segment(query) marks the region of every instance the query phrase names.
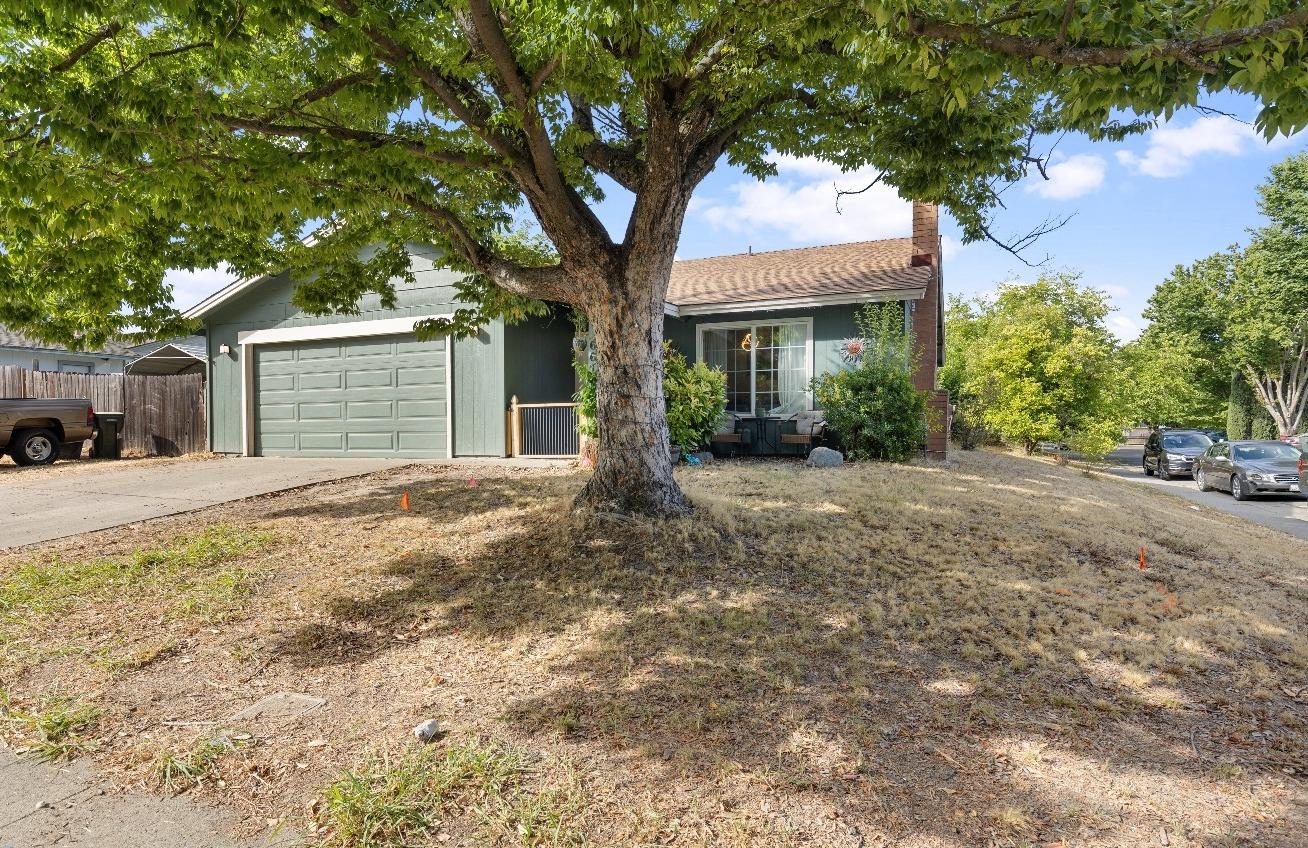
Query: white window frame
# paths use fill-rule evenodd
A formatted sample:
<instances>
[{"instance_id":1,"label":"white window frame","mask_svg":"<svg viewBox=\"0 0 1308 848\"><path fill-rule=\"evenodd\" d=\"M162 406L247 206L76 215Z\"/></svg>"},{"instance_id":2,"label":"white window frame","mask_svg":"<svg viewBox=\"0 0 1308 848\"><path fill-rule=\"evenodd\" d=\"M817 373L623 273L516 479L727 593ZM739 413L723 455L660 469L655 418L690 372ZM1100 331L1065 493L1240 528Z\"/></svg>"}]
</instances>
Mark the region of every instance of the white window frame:
<instances>
[{"instance_id":1,"label":"white window frame","mask_svg":"<svg viewBox=\"0 0 1308 848\"><path fill-rule=\"evenodd\" d=\"M764 319L744 321L701 323L696 326L696 360L704 363L704 335L707 330L748 329L753 338L757 338L757 328L761 326L792 325L803 325L805 329L805 375L804 406L806 410L812 410L813 404L810 384L814 376L814 350L813 317L803 317ZM758 417L757 402L757 348L751 345L750 356L750 417ZM780 419L784 416L766 416Z\"/></svg>"},{"instance_id":2,"label":"white window frame","mask_svg":"<svg viewBox=\"0 0 1308 848\"><path fill-rule=\"evenodd\" d=\"M79 360L70 360L58 359L56 368L59 373L83 374L96 374L95 363L91 361Z\"/></svg>"}]
</instances>

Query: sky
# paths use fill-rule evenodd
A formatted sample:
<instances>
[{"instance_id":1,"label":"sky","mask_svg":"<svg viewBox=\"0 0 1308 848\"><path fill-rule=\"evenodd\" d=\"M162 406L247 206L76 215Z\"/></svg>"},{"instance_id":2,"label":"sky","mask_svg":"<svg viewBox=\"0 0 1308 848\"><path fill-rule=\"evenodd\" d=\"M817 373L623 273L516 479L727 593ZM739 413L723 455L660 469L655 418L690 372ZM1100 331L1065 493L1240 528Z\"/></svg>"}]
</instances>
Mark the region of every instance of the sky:
<instances>
[{"instance_id":1,"label":"sky","mask_svg":"<svg viewBox=\"0 0 1308 848\"><path fill-rule=\"evenodd\" d=\"M1257 107L1249 98L1221 97L1205 103L1237 118L1186 111L1145 134L1119 143L1092 142L1079 135L1062 138L1049 162L1047 182L1035 172L1008 192L994 229L1001 236L1024 232L1050 216L1074 215L1065 227L1047 235L1023 255L1032 262L1048 259L1041 268L1029 268L999 247L988 243L963 244L956 224L943 215L945 293L975 296L992 291L1003 281L1034 279L1042 269L1079 272L1083 283L1108 292L1116 311L1109 318L1110 329L1124 342L1136 337L1145 323L1140 315L1152 290L1177 264L1187 264L1247 238L1247 230L1260 224L1256 188L1276 161L1308 148L1308 133L1266 143L1250 124ZM862 188L874 173L846 173L819 161L778 157L779 175L762 183L725 164L708 177L698 190L689 208L677 254L680 259L902 236L910 233L910 206L889 187L878 186L861 195L844 197L837 210L836 189ZM169 273L177 306L187 308L231 280L222 269ZM612 232L621 237L628 201L617 186L598 212Z\"/></svg>"}]
</instances>

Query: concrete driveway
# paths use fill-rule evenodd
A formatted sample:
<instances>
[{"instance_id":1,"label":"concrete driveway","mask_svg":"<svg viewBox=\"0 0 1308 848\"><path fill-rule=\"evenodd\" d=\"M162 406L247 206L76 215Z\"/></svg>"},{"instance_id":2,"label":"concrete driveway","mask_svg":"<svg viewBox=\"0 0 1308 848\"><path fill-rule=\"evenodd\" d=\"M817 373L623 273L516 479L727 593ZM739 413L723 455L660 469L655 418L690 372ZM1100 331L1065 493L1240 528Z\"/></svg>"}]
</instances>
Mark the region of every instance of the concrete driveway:
<instances>
[{"instance_id":1,"label":"concrete driveway","mask_svg":"<svg viewBox=\"0 0 1308 848\"><path fill-rule=\"evenodd\" d=\"M1299 497L1270 495L1257 497L1245 502L1236 502L1230 494L1223 491L1200 492L1194 481L1189 477L1182 477L1167 481L1145 475L1142 468L1143 446L1121 446L1107 458L1113 464L1108 470L1116 475L1159 488L1202 505L1215 508L1265 526L1308 540L1308 503Z\"/></svg>"},{"instance_id":2,"label":"concrete driveway","mask_svg":"<svg viewBox=\"0 0 1308 848\"><path fill-rule=\"evenodd\" d=\"M134 465L130 460L117 463L59 464L46 468L0 468L0 550L21 546L183 512L268 493L412 464L412 460L342 458L229 458Z\"/></svg>"}]
</instances>

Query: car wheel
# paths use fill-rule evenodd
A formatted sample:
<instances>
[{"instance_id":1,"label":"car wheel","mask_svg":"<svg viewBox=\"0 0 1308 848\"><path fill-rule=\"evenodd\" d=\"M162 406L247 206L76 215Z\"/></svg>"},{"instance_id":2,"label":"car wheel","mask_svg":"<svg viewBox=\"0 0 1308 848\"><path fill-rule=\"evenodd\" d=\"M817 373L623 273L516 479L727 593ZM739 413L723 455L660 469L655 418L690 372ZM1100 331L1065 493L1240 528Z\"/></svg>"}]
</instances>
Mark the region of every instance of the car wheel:
<instances>
[{"instance_id":1,"label":"car wheel","mask_svg":"<svg viewBox=\"0 0 1308 848\"><path fill-rule=\"evenodd\" d=\"M1245 483L1241 481L1238 475L1233 474L1231 478L1231 493L1234 499L1238 501L1246 501L1251 497Z\"/></svg>"},{"instance_id":2,"label":"car wheel","mask_svg":"<svg viewBox=\"0 0 1308 848\"><path fill-rule=\"evenodd\" d=\"M1211 491L1213 487L1207 483L1205 474L1202 468L1196 470L1195 474L1195 478L1198 489L1204 492Z\"/></svg>"},{"instance_id":3,"label":"car wheel","mask_svg":"<svg viewBox=\"0 0 1308 848\"><path fill-rule=\"evenodd\" d=\"M22 466L52 464L58 456L60 444L57 434L49 429L40 428L22 430L15 434L10 452L15 462Z\"/></svg>"}]
</instances>

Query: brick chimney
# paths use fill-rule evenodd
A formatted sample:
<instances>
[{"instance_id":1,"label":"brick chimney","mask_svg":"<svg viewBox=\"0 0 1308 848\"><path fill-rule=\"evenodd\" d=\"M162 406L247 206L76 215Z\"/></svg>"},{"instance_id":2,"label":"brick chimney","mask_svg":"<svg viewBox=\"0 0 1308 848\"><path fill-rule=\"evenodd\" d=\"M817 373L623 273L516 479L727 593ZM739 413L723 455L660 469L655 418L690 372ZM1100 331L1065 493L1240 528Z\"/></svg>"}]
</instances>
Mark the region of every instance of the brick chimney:
<instances>
[{"instance_id":1,"label":"brick chimney","mask_svg":"<svg viewBox=\"0 0 1308 848\"><path fill-rule=\"evenodd\" d=\"M927 267L931 269L923 298L912 302L912 325L919 357L914 373L914 384L920 390L931 392L929 405L934 411L927 443L928 456L943 459L947 448L948 393L936 391L936 374L942 351L942 273L940 257L939 213L937 205L914 201L912 205L912 244L911 265L915 267Z\"/></svg>"},{"instance_id":2,"label":"brick chimney","mask_svg":"<svg viewBox=\"0 0 1308 848\"><path fill-rule=\"evenodd\" d=\"M939 214L937 205L913 201L912 206L912 262L914 266L930 265L938 267L939 237Z\"/></svg>"}]
</instances>

